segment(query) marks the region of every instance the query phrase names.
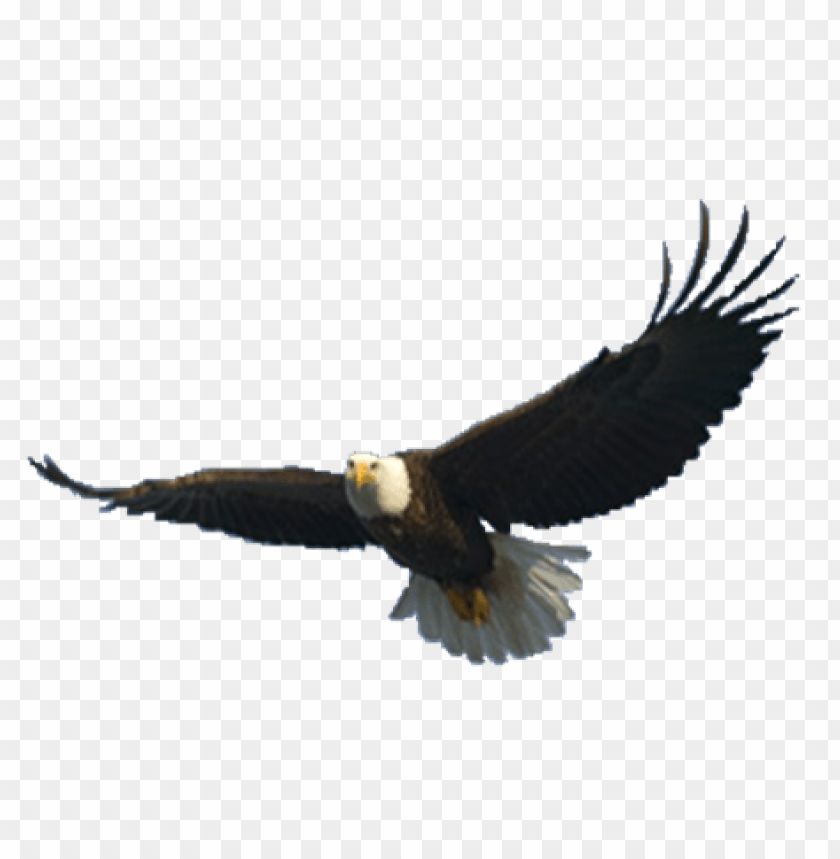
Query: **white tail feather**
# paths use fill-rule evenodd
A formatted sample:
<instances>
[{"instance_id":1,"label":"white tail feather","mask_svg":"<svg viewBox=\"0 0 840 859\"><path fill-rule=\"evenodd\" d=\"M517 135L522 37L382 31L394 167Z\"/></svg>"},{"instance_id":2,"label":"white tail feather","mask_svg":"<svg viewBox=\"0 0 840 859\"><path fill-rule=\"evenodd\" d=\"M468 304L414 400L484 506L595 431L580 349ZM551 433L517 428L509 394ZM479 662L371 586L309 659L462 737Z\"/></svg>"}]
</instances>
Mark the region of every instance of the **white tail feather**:
<instances>
[{"instance_id":1,"label":"white tail feather","mask_svg":"<svg viewBox=\"0 0 840 859\"><path fill-rule=\"evenodd\" d=\"M416 615L420 634L428 641L441 643L448 652L456 656L465 655L472 663L482 663L486 658L495 663L504 663L508 657L523 658L551 649L551 639L565 634L565 622L575 617L564 595L583 586L581 580L565 563L589 559L590 552L582 546L552 546L498 533L488 534L495 554L494 569L486 588L490 609L490 619L479 627L458 618L439 584L428 577L413 574L391 613L392 620L404 620Z\"/></svg>"}]
</instances>

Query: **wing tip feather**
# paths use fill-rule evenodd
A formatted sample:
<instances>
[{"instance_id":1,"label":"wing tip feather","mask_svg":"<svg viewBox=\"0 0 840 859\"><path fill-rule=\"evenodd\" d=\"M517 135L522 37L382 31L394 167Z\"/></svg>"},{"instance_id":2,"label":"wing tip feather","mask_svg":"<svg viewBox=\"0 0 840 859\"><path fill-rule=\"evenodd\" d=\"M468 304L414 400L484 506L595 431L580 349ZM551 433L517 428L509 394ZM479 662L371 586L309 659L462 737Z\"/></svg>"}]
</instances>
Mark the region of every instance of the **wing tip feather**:
<instances>
[{"instance_id":1,"label":"wing tip feather","mask_svg":"<svg viewBox=\"0 0 840 859\"><path fill-rule=\"evenodd\" d=\"M658 298L648 326L648 330L657 323L660 314L666 302L670 286L670 279L672 271L672 265L668 254L667 243L663 241L663 267L662 282Z\"/></svg>"},{"instance_id":2,"label":"wing tip feather","mask_svg":"<svg viewBox=\"0 0 840 859\"><path fill-rule=\"evenodd\" d=\"M700 204L701 228L701 235L696 252L693 264L683 288L671 307L668 316L674 315L688 298L698 282L703 267L707 259L710 241L710 226L709 209L701 199Z\"/></svg>"},{"instance_id":3,"label":"wing tip feather","mask_svg":"<svg viewBox=\"0 0 840 859\"><path fill-rule=\"evenodd\" d=\"M762 298L724 314L723 311L765 272L785 243L787 236L782 236L748 276L729 293L719 296L710 304L704 307L704 303L717 291L737 261L745 245L749 227L749 211L745 204L738 233L718 272L704 289L695 296L682 312L693 311L709 312L741 319L745 316L784 294L797 279L797 274ZM665 313L661 321L677 316L696 285L708 252L709 234L709 212L705 202L700 200L701 234L694 261L683 289ZM653 312L645 333L658 323L667 299L671 268L666 245L663 241L663 283ZM773 321L784 317L776 314ZM785 316L797 309L793 307Z\"/></svg>"},{"instance_id":4,"label":"wing tip feather","mask_svg":"<svg viewBox=\"0 0 840 859\"><path fill-rule=\"evenodd\" d=\"M72 479L61 469L49 455L45 453L42 464L30 456L28 460L42 478L55 485L69 490L82 497L106 499L112 497L119 490L96 488Z\"/></svg>"}]
</instances>

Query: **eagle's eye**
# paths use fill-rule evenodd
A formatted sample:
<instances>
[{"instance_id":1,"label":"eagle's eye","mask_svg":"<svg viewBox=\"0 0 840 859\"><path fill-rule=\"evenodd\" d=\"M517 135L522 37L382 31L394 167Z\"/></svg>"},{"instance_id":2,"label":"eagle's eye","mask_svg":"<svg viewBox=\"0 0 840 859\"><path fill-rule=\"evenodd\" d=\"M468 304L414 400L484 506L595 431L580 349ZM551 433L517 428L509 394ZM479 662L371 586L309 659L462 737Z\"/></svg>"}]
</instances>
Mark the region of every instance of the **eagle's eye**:
<instances>
[{"instance_id":1,"label":"eagle's eye","mask_svg":"<svg viewBox=\"0 0 840 859\"><path fill-rule=\"evenodd\" d=\"M371 463L370 468L373 470L377 469L379 463L376 461L375 461Z\"/></svg>"}]
</instances>

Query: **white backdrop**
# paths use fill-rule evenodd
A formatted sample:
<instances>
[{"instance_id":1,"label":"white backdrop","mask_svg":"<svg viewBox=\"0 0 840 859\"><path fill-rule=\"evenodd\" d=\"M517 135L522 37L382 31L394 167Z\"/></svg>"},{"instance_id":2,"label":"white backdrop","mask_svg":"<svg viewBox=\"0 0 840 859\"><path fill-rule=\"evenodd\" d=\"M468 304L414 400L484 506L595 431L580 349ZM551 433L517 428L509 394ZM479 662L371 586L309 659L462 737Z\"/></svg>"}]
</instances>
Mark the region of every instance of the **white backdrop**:
<instances>
[{"instance_id":1,"label":"white backdrop","mask_svg":"<svg viewBox=\"0 0 840 859\"><path fill-rule=\"evenodd\" d=\"M803 4L606 4L441 4L63 4L5 2L0 9L0 222L3 518L0 581L0 856L522 856L837 855L840 845L837 616L840 606L828 504L837 497L837 298L829 283L840 174L828 108L839 78L838 32L825 3ZM499 667L469 665L386 618L406 578L383 554L264 548L174 525L110 513L40 480L24 459L49 454L75 478L111 486L214 466L305 465L339 471L350 453L430 446L547 388L600 351L639 336L656 301L666 240L679 287L695 256L701 198L710 206L713 239L706 274L715 272L748 205L751 235L731 286L785 234L787 243L757 291L800 273L783 306L798 306L751 388L682 477L631 509L539 537L587 544L592 550L567 636L548 655Z\"/></svg>"}]
</instances>

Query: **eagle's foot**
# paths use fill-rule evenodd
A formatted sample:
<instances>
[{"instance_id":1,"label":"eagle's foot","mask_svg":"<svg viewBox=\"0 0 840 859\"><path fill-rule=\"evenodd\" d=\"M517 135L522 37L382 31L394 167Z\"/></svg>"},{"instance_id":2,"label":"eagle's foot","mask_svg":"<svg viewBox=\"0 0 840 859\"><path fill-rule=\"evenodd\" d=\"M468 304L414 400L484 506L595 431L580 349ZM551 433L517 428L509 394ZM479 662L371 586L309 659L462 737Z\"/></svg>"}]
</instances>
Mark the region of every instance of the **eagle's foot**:
<instances>
[{"instance_id":1,"label":"eagle's foot","mask_svg":"<svg viewBox=\"0 0 840 859\"><path fill-rule=\"evenodd\" d=\"M488 598L485 591L479 587L464 590L450 586L444 590L454 611L462 620L474 623L477 628L490 619L490 610Z\"/></svg>"}]
</instances>

